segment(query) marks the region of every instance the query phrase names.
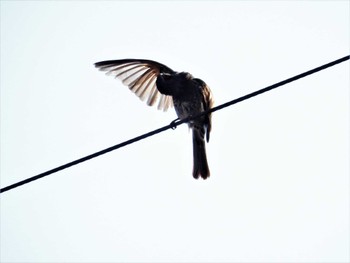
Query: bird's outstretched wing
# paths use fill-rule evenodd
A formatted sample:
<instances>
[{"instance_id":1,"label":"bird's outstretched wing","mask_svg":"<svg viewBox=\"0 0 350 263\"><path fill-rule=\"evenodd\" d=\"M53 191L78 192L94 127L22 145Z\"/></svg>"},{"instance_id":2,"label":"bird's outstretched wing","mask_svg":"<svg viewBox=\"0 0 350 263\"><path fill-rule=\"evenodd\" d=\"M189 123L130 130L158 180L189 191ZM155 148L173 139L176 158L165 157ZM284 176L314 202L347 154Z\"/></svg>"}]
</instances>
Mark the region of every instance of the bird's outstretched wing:
<instances>
[{"instance_id":1,"label":"bird's outstretched wing","mask_svg":"<svg viewBox=\"0 0 350 263\"><path fill-rule=\"evenodd\" d=\"M155 61L142 59L124 59L120 60L111 60L98 62L93 65L102 71L106 71L106 75L112 75L121 80L124 85L128 86L130 90L134 92L142 101L146 100L147 104L151 106L155 105L158 102L157 108L164 111L173 106L173 102L172 97L160 93L156 86L156 81L159 74L164 73L172 74L174 71L166 66Z\"/></svg>"}]
</instances>

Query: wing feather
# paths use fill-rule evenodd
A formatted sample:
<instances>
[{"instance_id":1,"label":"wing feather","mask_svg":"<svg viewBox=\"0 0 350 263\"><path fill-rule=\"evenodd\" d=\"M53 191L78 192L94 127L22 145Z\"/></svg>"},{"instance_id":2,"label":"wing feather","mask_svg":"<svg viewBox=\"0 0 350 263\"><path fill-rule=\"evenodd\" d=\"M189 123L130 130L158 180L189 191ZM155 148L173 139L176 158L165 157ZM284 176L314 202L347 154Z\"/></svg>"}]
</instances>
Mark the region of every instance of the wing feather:
<instances>
[{"instance_id":1,"label":"wing feather","mask_svg":"<svg viewBox=\"0 0 350 263\"><path fill-rule=\"evenodd\" d=\"M145 101L150 107L158 103L157 109L165 111L173 105L172 97L160 93L156 86L156 82L157 78L160 73L174 73L171 69L164 65L151 60L124 59L122 60L115 60L98 62L94 65L102 71L105 71L107 75L111 75L121 80L124 85L128 86L130 90L134 92L141 100Z\"/></svg>"},{"instance_id":2,"label":"wing feather","mask_svg":"<svg viewBox=\"0 0 350 263\"><path fill-rule=\"evenodd\" d=\"M138 96L143 100L144 100L148 97L150 90L152 90L155 85L156 78L154 78L154 74L150 73L148 77L146 82L144 84L138 91L136 94Z\"/></svg>"}]
</instances>

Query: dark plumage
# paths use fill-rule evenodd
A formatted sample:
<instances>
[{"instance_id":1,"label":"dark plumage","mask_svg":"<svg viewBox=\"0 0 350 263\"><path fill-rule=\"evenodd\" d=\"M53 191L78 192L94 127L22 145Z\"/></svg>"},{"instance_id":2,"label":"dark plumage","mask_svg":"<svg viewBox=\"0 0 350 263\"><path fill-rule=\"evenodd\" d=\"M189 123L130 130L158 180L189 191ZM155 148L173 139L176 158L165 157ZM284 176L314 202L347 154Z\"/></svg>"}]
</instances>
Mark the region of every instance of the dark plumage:
<instances>
[{"instance_id":1,"label":"dark plumage","mask_svg":"<svg viewBox=\"0 0 350 263\"><path fill-rule=\"evenodd\" d=\"M158 109L166 111L169 107L174 106L177 115L181 119L196 115L211 108L213 104L213 100L211 92L205 82L197 78L193 78L191 74L184 72L177 72L162 64L155 61L142 59L124 59L105 61L95 63L95 66L109 75L113 75L118 78L126 85L142 100L147 100L147 104L151 106L158 103ZM204 137L209 141L209 136L211 129L211 114L190 121L189 126L192 130L193 142L193 156L194 160L193 171L193 177L206 179L210 176L210 172L207 162Z\"/></svg>"}]
</instances>

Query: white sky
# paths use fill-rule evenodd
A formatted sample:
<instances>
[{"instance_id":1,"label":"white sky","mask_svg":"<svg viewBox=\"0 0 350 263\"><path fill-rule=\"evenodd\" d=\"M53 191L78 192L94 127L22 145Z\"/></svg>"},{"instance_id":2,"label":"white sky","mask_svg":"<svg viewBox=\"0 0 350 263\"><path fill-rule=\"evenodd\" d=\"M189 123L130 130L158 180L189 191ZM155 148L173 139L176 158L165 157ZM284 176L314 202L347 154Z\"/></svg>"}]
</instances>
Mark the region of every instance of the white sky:
<instances>
[{"instance_id":1,"label":"white sky","mask_svg":"<svg viewBox=\"0 0 350 263\"><path fill-rule=\"evenodd\" d=\"M192 179L192 150L191 135L184 125L50 176L1 194L1 262L238 262L349 262L349 61L293 83L213 114L213 128L207 149L211 178L205 181ZM1 1L1 188L170 123L176 116L174 110L164 113L147 106L118 81L94 69L93 63L101 60L131 58L147 58L161 62L178 71L188 71L211 86L217 105L349 54L349 1L207 1L181 2L91 1Z\"/></svg>"}]
</instances>

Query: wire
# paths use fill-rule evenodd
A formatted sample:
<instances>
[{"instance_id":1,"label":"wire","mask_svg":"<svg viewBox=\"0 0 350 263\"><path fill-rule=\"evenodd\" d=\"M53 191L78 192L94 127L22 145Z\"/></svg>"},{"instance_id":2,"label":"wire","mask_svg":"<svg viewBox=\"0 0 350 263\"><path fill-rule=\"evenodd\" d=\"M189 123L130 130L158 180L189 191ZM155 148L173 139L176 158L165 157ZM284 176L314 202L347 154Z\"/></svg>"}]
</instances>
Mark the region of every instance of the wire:
<instances>
[{"instance_id":1,"label":"wire","mask_svg":"<svg viewBox=\"0 0 350 263\"><path fill-rule=\"evenodd\" d=\"M179 125L202 116L222 109L232 105L243 101L271 90L302 78L320 71L346 61L349 60L350 56L349 55L344 57L328 63L318 67L297 75L269 86L243 96L238 98L222 104L212 108L195 116L191 117L175 122L176 125Z\"/></svg>"},{"instance_id":2,"label":"wire","mask_svg":"<svg viewBox=\"0 0 350 263\"><path fill-rule=\"evenodd\" d=\"M76 160L60 166L37 175L18 182L0 189L0 193L8 191L17 187L31 182L65 169L78 164L94 158L130 144L154 135L164 131L168 129L173 129L182 124L194 119L198 118L202 116L216 111L251 98L294 81L305 77L325 69L346 61L349 60L350 56L349 55L344 57L323 65L300 74L264 88L246 95L230 101L212 108L210 110L200 113L200 114L183 119L179 119L174 121L168 125L157 129L134 138L113 146Z\"/></svg>"}]
</instances>

